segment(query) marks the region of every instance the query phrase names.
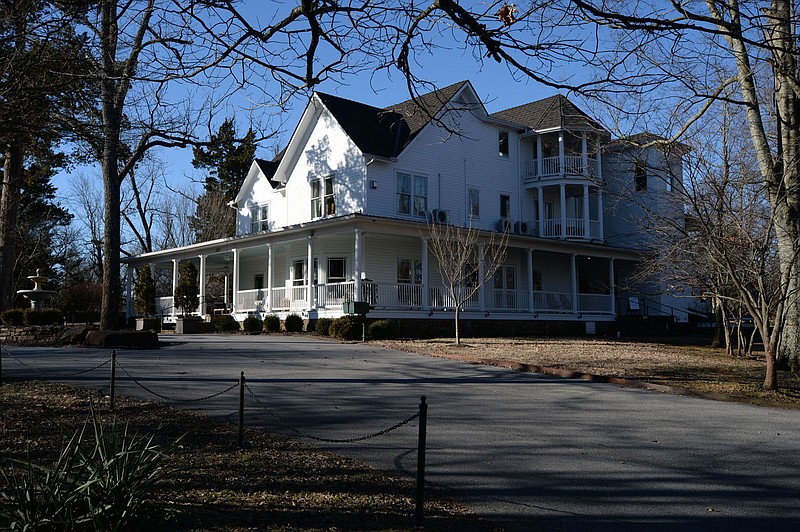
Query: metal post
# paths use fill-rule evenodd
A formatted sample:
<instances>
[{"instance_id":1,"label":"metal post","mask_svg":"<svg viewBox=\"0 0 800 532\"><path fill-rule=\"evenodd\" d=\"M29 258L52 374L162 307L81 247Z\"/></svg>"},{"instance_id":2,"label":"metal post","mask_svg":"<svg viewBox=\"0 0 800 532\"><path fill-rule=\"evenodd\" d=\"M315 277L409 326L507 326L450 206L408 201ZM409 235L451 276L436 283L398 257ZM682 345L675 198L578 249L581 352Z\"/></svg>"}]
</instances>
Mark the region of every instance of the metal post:
<instances>
[{"instance_id":1,"label":"metal post","mask_svg":"<svg viewBox=\"0 0 800 532\"><path fill-rule=\"evenodd\" d=\"M3 383L2 380L2 362L3 350L2 343L0 343L0 385L1 387Z\"/></svg>"},{"instance_id":2,"label":"metal post","mask_svg":"<svg viewBox=\"0 0 800 532\"><path fill-rule=\"evenodd\" d=\"M112 349L111 362L111 370L110 389L110 393L109 408L112 413L115 407L115 380L116 358L116 351Z\"/></svg>"},{"instance_id":3,"label":"metal post","mask_svg":"<svg viewBox=\"0 0 800 532\"><path fill-rule=\"evenodd\" d=\"M239 388L239 411L238 434L238 447L242 448L243 442L244 420L244 398L245 376L243 370L240 375Z\"/></svg>"},{"instance_id":4,"label":"metal post","mask_svg":"<svg viewBox=\"0 0 800 532\"><path fill-rule=\"evenodd\" d=\"M416 491L415 528L422 528L424 519L424 493L425 471L426 430L427 420L427 409L426 396L421 396L421 400L419 408L419 425L418 448L418 459L417 468Z\"/></svg>"}]
</instances>

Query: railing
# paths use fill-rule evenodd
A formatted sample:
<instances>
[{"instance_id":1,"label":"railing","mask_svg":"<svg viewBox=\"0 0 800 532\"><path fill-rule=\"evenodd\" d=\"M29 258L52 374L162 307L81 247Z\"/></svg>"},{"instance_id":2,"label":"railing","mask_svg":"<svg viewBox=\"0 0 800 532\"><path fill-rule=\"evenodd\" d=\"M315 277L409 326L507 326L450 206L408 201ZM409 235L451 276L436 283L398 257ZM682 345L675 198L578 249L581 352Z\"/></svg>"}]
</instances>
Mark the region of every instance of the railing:
<instances>
[{"instance_id":1,"label":"railing","mask_svg":"<svg viewBox=\"0 0 800 532\"><path fill-rule=\"evenodd\" d=\"M566 237L582 237L585 235L584 218L566 218Z\"/></svg>"},{"instance_id":2,"label":"railing","mask_svg":"<svg viewBox=\"0 0 800 532\"><path fill-rule=\"evenodd\" d=\"M602 238L602 232L599 220L590 220L590 236L594 239L598 239Z\"/></svg>"},{"instance_id":3,"label":"railing","mask_svg":"<svg viewBox=\"0 0 800 532\"><path fill-rule=\"evenodd\" d=\"M586 238L585 225L585 220L582 218L566 218L566 237ZM543 231L541 236L546 237L562 237L561 230L561 221L560 218L544 219ZM599 221L594 220L590 220L590 232L591 238L601 238L601 231ZM537 229L533 234L539 234Z\"/></svg>"},{"instance_id":4,"label":"railing","mask_svg":"<svg viewBox=\"0 0 800 532\"><path fill-rule=\"evenodd\" d=\"M272 304L272 309L276 311L300 311L308 308L308 304L307 297L308 293L307 286L293 286L291 287L272 288L272 295L273 299Z\"/></svg>"},{"instance_id":5,"label":"railing","mask_svg":"<svg viewBox=\"0 0 800 532\"><path fill-rule=\"evenodd\" d=\"M611 312L611 298L609 295L601 294L578 294L578 311L582 313L598 313L603 314Z\"/></svg>"},{"instance_id":6,"label":"railing","mask_svg":"<svg viewBox=\"0 0 800 532\"><path fill-rule=\"evenodd\" d=\"M486 310L497 311L529 311L528 298L528 291L495 289L487 289L485 292L485 306Z\"/></svg>"},{"instance_id":7,"label":"railing","mask_svg":"<svg viewBox=\"0 0 800 532\"><path fill-rule=\"evenodd\" d=\"M548 157L541 159L541 176L551 176L560 174L560 157Z\"/></svg>"},{"instance_id":8,"label":"railing","mask_svg":"<svg viewBox=\"0 0 800 532\"><path fill-rule=\"evenodd\" d=\"M353 300L355 292L355 281L321 284L315 287L315 291L316 303L318 308L324 308L341 307L345 300ZM363 287L361 292L367 292Z\"/></svg>"},{"instance_id":9,"label":"railing","mask_svg":"<svg viewBox=\"0 0 800 532\"><path fill-rule=\"evenodd\" d=\"M561 237L561 228L560 219L545 219L543 228L544 230L542 234L543 237Z\"/></svg>"},{"instance_id":10,"label":"railing","mask_svg":"<svg viewBox=\"0 0 800 532\"><path fill-rule=\"evenodd\" d=\"M174 306L174 298L170 296L165 297L156 297L156 313L161 316L162 315L173 315L175 311Z\"/></svg>"},{"instance_id":11,"label":"railing","mask_svg":"<svg viewBox=\"0 0 800 532\"><path fill-rule=\"evenodd\" d=\"M252 289L250 290L240 290L236 295L236 301L235 308L239 311L260 311L266 309L266 303L267 291L263 289Z\"/></svg>"},{"instance_id":12,"label":"railing","mask_svg":"<svg viewBox=\"0 0 800 532\"><path fill-rule=\"evenodd\" d=\"M569 313L573 312L572 299L572 293L534 291L534 311L546 313Z\"/></svg>"}]
</instances>

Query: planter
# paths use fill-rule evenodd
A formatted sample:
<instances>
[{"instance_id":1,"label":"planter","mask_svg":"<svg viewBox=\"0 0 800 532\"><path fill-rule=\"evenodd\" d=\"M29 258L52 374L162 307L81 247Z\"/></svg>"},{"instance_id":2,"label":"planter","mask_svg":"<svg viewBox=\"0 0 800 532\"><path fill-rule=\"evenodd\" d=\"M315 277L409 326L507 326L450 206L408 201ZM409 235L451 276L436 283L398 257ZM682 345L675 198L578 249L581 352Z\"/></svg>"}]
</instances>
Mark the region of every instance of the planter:
<instances>
[{"instance_id":1,"label":"planter","mask_svg":"<svg viewBox=\"0 0 800 532\"><path fill-rule=\"evenodd\" d=\"M176 328L175 330L176 334L196 334L202 332L203 325L203 321L195 318L182 318L178 317L176 321Z\"/></svg>"},{"instance_id":2,"label":"planter","mask_svg":"<svg viewBox=\"0 0 800 532\"><path fill-rule=\"evenodd\" d=\"M161 319L157 317L149 317L147 318L136 318L136 325L135 327L136 331L145 331L147 330L160 331L161 327Z\"/></svg>"}]
</instances>

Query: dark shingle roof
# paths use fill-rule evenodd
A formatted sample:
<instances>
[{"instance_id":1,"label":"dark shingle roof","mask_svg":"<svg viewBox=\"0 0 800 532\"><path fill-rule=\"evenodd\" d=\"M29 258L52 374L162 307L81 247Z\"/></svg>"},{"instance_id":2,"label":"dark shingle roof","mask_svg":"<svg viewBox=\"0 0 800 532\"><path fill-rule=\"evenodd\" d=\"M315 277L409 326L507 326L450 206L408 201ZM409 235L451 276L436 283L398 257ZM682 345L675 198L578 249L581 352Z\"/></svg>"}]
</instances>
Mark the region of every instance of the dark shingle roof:
<instances>
[{"instance_id":1,"label":"dark shingle roof","mask_svg":"<svg viewBox=\"0 0 800 532\"><path fill-rule=\"evenodd\" d=\"M588 127L603 130L603 127L564 96L559 94L554 96L497 112L491 115L492 117L519 124L530 129L541 130L559 127Z\"/></svg>"},{"instance_id":2,"label":"dark shingle roof","mask_svg":"<svg viewBox=\"0 0 800 532\"><path fill-rule=\"evenodd\" d=\"M458 91L467 82L463 81L382 109L328 94L316 93L320 99L363 153L386 157L396 157Z\"/></svg>"}]
</instances>

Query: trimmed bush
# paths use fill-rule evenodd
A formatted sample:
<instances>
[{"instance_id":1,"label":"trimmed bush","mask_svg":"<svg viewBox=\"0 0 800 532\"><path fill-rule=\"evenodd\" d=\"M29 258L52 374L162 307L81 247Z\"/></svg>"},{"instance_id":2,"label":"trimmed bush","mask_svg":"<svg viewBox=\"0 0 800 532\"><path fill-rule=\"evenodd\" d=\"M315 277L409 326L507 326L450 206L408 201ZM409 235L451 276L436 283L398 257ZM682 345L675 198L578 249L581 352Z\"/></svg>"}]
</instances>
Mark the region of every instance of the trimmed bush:
<instances>
[{"instance_id":1,"label":"trimmed bush","mask_svg":"<svg viewBox=\"0 0 800 532\"><path fill-rule=\"evenodd\" d=\"M316 322L315 327L315 331L317 335L324 336L329 336L329 330L333 319L329 318L319 318Z\"/></svg>"},{"instance_id":2,"label":"trimmed bush","mask_svg":"<svg viewBox=\"0 0 800 532\"><path fill-rule=\"evenodd\" d=\"M211 315L211 324L214 331L221 332L232 332L240 330L240 326L231 315Z\"/></svg>"},{"instance_id":3,"label":"trimmed bush","mask_svg":"<svg viewBox=\"0 0 800 532\"><path fill-rule=\"evenodd\" d=\"M26 309L10 309L1 313L0 315L0 320L4 325L15 326L20 326L24 325L24 313Z\"/></svg>"},{"instance_id":4,"label":"trimmed bush","mask_svg":"<svg viewBox=\"0 0 800 532\"><path fill-rule=\"evenodd\" d=\"M23 323L26 325L49 325L60 324L64 322L63 314L58 309L45 309L41 311L37 311L32 309L25 309L23 312Z\"/></svg>"},{"instance_id":5,"label":"trimmed bush","mask_svg":"<svg viewBox=\"0 0 800 532\"><path fill-rule=\"evenodd\" d=\"M275 314L271 314L264 317L263 324L264 330L268 332L280 332L281 328L281 322L279 317Z\"/></svg>"},{"instance_id":6,"label":"trimmed bush","mask_svg":"<svg viewBox=\"0 0 800 532\"><path fill-rule=\"evenodd\" d=\"M261 332L263 328L263 324L261 320L253 316L248 316L242 323L242 327L244 331L249 332Z\"/></svg>"},{"instance_id":7,"label":"trimmed bush","mask_svg":"<svg viewBox=\"0 0 800 532\"><path fill-rule=\"evenodd\" d=\"M302 332L304 327L304 321L301 316L295 314L291 314L286 317L284 323L284 327L287 332Z\"/></svg>"},{"instance_id":8,"label":"trimmed bush","mask_svg":"<svg viewBox=\"0 0 800 532\"><path fill-rule=\"evenodd\" d=\"M384 339L390 339L395 338L394 324L388 320L378 320L369 324L367 328L367 336L371 339L375 339L379 340Z\"/></svg>"},{"instance_id":9,"label":"trimmed bush","mask_svg":"<svg viewBox=\"0 0 800 532\"><path fill-rule=\"evenodd\" d=\"M330 326L329 331L330 336L341 339L350 340L356 340L362 338L362 327L360 319L354 316L343 316L333 320Z\"/></svg>"}]
</instances>

